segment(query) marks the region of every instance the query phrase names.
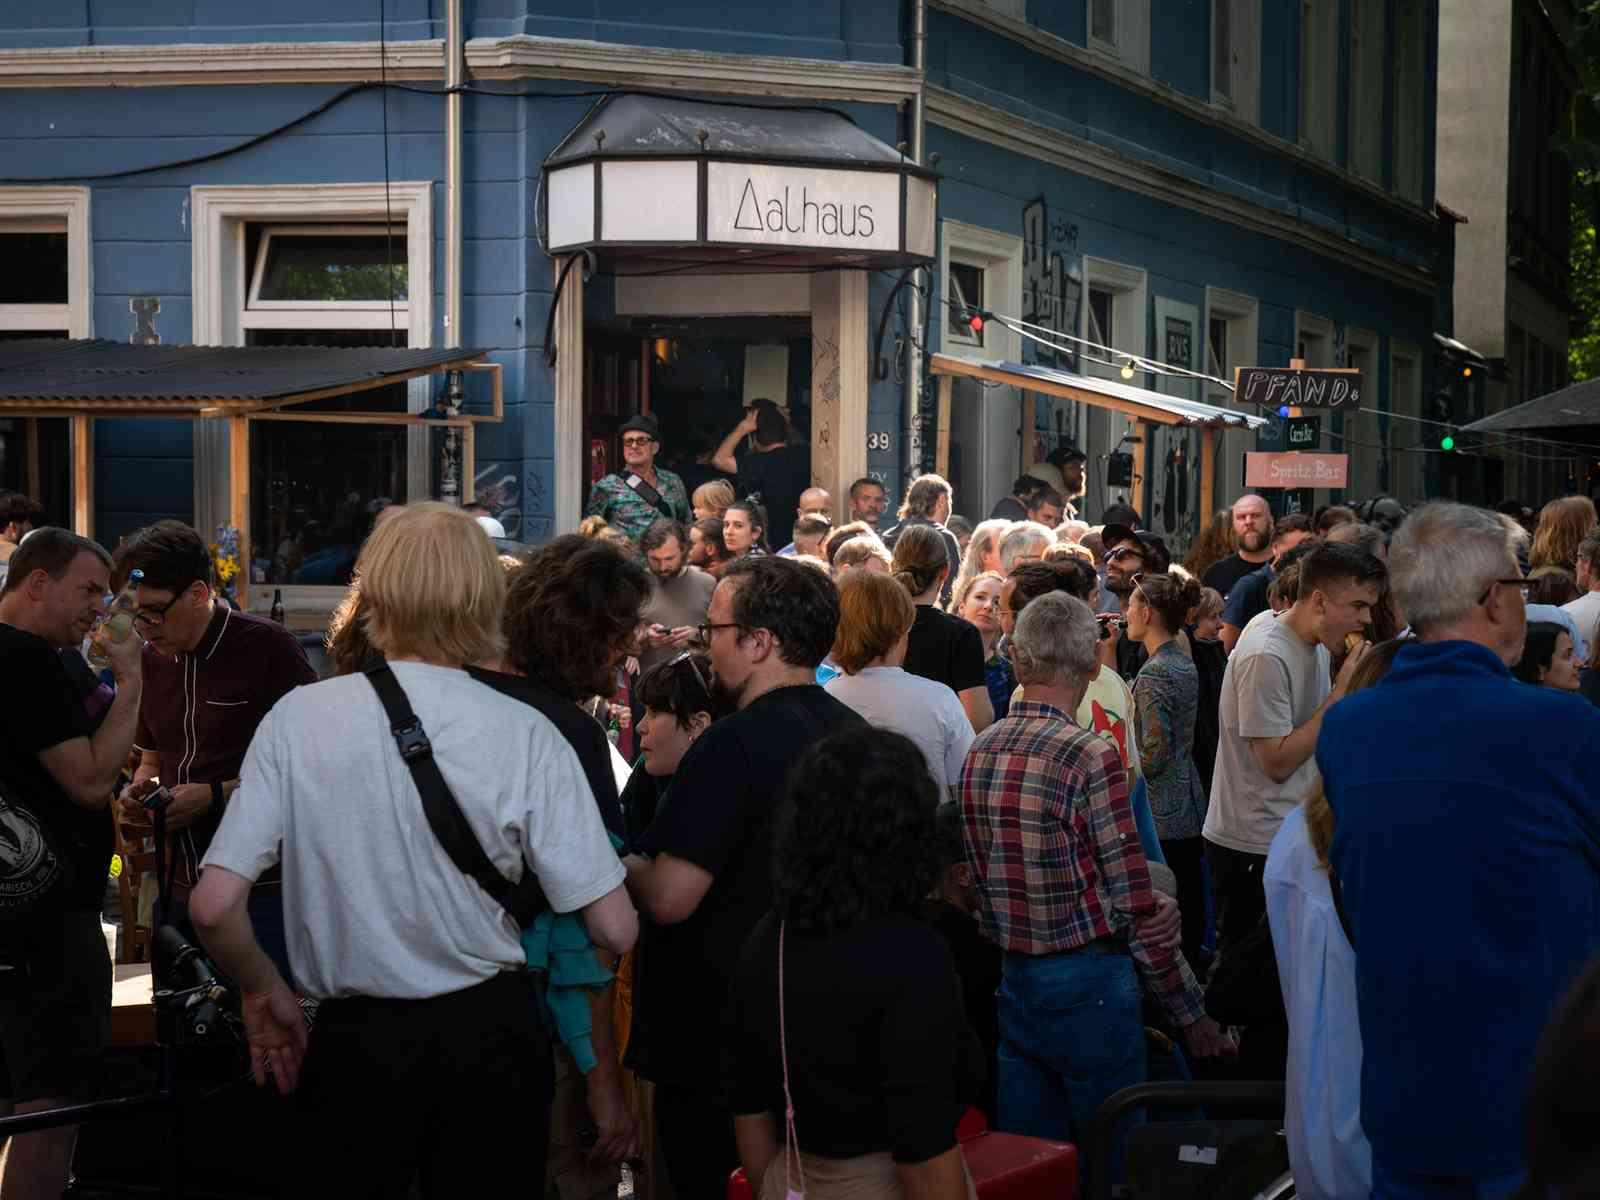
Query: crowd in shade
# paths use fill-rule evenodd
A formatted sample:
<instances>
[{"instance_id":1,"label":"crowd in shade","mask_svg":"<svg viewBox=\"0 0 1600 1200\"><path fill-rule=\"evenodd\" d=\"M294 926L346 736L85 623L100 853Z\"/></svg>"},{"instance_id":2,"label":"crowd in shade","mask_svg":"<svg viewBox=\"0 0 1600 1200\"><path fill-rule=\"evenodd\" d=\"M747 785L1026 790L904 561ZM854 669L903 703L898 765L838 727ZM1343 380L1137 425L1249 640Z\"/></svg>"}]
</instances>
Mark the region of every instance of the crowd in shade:
<instances>
[{"instance_id":1,"label":"crowd in shade","mask_svg":"<svg viewBox=\"0 0 1600 1200\"><path fill-rule=\"evenodd\" d=\"M165 787L183 888L168 917L239 989L254 1080L293 1099L297 1151L273 1167L289 1196L494 1194L507 1172L561 1197L615 1197L625 1167L637 1197L722 1198L735 1171L759 1198L964 1200L978 1194L957 1124L1074 1144L1085 1172L1129 1175L1131 1139L1095 1161L1095 1116L1119 1090L1148 1081L1277 1081L1285 1095L1251 1188L1291 1173L1299 1197L1586 1197L1600 1192L1600 797L1586 762L1600 735L1600 526L1587 499L1560 499L1533 517L1438 501L1407 511L1390 499L1287 515L1246 494L1203 528L1181 563L1128 505L1082 522L1082 456L1060 455L1049 481L1024 475L986 520L961 520L945 478L915 477L893 515L881 482L862 478L837 499L790 470L776 418L759 410L711 460L729 476L690 488L653 462L660 436L647 417L623 427L627 474L599 482L582 530L509 556L462 510L430 502L394 508L374 527L330 628L320 680L292 635L218 595L199 535L173 521L138 532L115 553L47 527L8 550L0 622L6 676L5 797L25 796L90 878L40 899L27 935L10 934L1 1043L14 1105L65 1101L92 1090L109 987L94 907L110 841L149 837L147 798ZM71 1130L15 1137L4 1179L64 1180ZM104 642L100 676L83 661L109 593L130 596L137 638Z\"/></svg>"}]
</instances>

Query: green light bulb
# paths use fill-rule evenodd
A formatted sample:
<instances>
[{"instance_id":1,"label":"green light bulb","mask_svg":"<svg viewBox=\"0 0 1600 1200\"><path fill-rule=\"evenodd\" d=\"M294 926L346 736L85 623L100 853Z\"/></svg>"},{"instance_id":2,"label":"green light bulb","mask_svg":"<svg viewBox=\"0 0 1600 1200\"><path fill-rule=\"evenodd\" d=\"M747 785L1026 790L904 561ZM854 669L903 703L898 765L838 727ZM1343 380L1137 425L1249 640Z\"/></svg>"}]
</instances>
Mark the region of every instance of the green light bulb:
<instances>
[{"instance_id":1,"label":"green light bulb","mask_svg":"<svg viewBox=\"0 0 1600 1200\"><path fill-rule=\"evenodd\" d=\"M1440 445L1442 450L1447 451L1452 451L1455 446L1455 442L1452 436L1446 434L1442 439Z\"/></svg>"}]
</instances>

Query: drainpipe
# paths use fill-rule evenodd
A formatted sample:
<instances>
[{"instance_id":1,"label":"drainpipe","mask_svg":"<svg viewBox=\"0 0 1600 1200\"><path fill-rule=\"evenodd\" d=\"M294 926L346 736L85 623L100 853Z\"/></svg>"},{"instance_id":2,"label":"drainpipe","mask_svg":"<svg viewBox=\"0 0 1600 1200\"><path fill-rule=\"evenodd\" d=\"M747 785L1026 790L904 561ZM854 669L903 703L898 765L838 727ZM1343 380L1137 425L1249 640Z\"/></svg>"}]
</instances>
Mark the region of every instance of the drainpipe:
<instances>
[{"instance_id":1,"label":"drainpipe","mask_svg":"<svg viewBox=\"0 0 1600 1200\"><path fill-rule=\"evenodd\" d=\"M919 268L913 275L908 293L908 335L906 343L906 363L904 408L906 416L906 434L907 460L904 466L908 480L921 473L925 449L922 444L922 367L921 356L913 339L923 335L922 289L925 285L925 273ZM911 49L911 65L917 76L915 92L911 100L909 159L920 166L924 157L925 123L925 87L922 76L925 69L926 32L926 0L912 0Z\"/></svg>"},{"instance_id":2,"label":"drainpipe","mask_svg":"<svg viewBox=\"0 0 1600 1200\"><path fill-rule=\"evenodd\" d=\"M455 348L461 346L462 171L463 96L458 89L465 84L462 0L447 0L446 35L446 108L444 348ZM445 450L439 492L441 500L458 505L475 498L474 481L463 477L468 464L464 462L464 435L460 427L450 426L444 434ZM460 372L451 372L447 382L447 397L452 416L458 412L465 385Z\"/></svg>"}]
</instances>

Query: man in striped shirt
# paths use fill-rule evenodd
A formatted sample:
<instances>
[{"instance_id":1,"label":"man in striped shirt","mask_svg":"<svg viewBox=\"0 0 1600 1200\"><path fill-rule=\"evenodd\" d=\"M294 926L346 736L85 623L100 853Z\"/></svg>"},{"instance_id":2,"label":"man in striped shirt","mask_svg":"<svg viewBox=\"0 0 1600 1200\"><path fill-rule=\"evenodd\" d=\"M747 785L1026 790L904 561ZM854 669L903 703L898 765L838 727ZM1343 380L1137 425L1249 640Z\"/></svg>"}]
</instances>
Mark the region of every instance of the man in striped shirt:
<instances>
[{"instance_id":1,"label":"man in striped shirt","mask_svg":"<svg viewBox=\"0 0 1600 1200\"><path fill-rule=\"evenodd\" d=\"M1013 633L1012 660L1024 694L1004 718L979 735L964 765L960 792L966 850L977 877L983 928L1005 951L999 1006L1000 1026L998 1124L1007 1131L1086 1142L1097 1107L1115 1091L1146 1080L1140 979L1156 994L1193 1057L1232 1054L1235 1046L1204 1013L1200 987L1163 924L1131 808L1127 775L1115 748L1071 719L1096 669L1097 624L1085 603L1056 593L1028 604Z\"/></svg>"}]
</instances>

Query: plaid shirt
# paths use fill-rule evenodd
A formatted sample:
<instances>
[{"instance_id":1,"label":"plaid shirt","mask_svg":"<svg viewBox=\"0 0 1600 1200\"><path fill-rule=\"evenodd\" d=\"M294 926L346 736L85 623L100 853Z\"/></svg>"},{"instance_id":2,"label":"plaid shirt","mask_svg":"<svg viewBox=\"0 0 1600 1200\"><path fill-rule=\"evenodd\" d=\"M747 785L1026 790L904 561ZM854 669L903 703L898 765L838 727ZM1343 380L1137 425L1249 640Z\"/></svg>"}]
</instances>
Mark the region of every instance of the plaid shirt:
<instances>
[{"instance_id":1,"label":"plaid shirt","mask_svg":"<svg viewBox=\"0 0 1600 1200\"><path fill-rule=\"evenodd\" d=\"M1190 1025L1204 1013L1199 986L1179 951L1144 944L1136 922L1157 910L1146 861L1133 816L1126 773L1116 749L1050 705L1018 700L1006 717L979 734L963 767L960 791L964 843L978 881L983 929L1006 951L1039 956L1073 950L1103 937L1126 937L1139 971L1178 1026Z\"/></svg>"},{"instance_id":2,"label":"plaid shirt","mask_svg":"<svg viewBox=\"0 0 1600 1200\"><path fill-rule=\"evenodd\" d=\"M585 516L598 515L636 542L654 521L666 515L647 502L625 482L632 471L620 474L608 474L594 484L585 511ZM680 522L688 523L691 513L688 496L682 479L674 472L657 467L656 489Z\"/></svg>"}]
</instances>

